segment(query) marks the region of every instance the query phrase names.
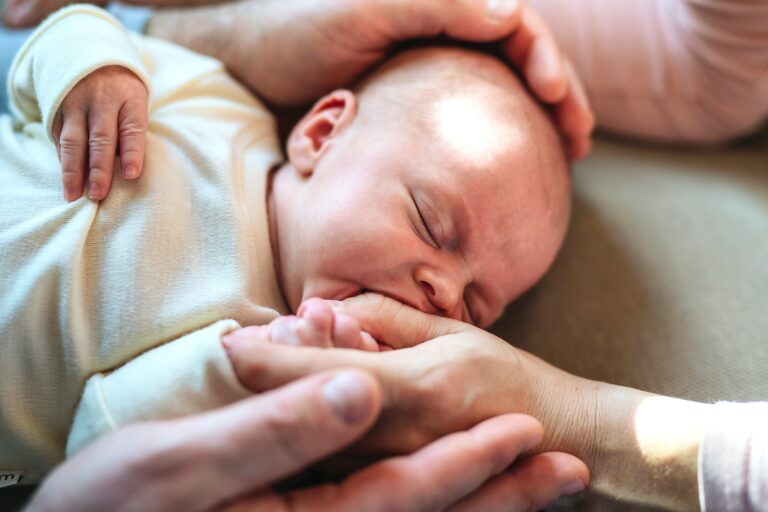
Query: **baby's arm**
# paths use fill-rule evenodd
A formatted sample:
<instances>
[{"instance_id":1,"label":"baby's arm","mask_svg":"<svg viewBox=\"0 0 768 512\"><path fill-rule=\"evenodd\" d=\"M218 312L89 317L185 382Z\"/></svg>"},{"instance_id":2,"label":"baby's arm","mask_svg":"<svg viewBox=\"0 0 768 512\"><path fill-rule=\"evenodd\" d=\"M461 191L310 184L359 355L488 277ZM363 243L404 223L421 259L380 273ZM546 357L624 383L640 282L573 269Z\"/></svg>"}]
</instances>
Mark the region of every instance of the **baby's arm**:
<instances>
[{"instance_id":1,"label":"baby's arm","mask_svg":"<svg viewBox=\"0 0 768 512\"><path fill-rule=\"evenodd\" d=\"M160 133L151 133L149 149L164 155L174 142L171 130L202 126L199 131L209 135L208 125L194 125L204 119L221 114L233 120L222 129L234 128L256 137L264 146L263 159L269 163L280 156L271 116L240 86L227 75L221 63L167 43L127 33L110 15L94 7L78 5L57 12L40 27L20 51L10 73L10 100L16 122L25 126L16 133L43 133L50 138L50 154L54 152L53 131L56 114L64 100L77 84L96 71L112 66L125 68L140 78L149 94L149 117ZM224 321L190 333L173 341L163 338L143 341L142 348L131 355L134 359L108 354L97 358L81 351L68 364L80 372L85 365L89 372L68 438L69 454L102 435L127 423L176 417L222 406L251 394L241 386L221 345L221 336L240 327L235 321ZM194 325L175 325L170 328L193 330L216 319L201 315ZM91 339L85 352L108 351L97 339ZM141 353L149 342L160 347ZM225 137L229 132L214 132L210 136ZM180 162L172 158L167 165Z\"/></svg>"},{"instance_id":2,"label":"baby's arm","mask_svg":"<svg viewBox=\"0 0 768 512\"><path fill-rule=\"evenodd\" d=\"M320 299L310 299L301 306L296 316L281 316L267 325L242 328L232 320L221 321L147 352L111 372L99 373L87 381L68 439L67 454L72 455L106 433L132 422L173 418L218 407L250 395L249 391L241 385L222 346L221 339L245 335L269 342L294 345L347 348L372 351L391 350L388 346L380 345L367 333L361 330L359 322L348 315L335 311L327 302Z\"/></svg>"},{"instance_id":3,"label":"baby's arm","mask_svg":"<svg viewBox=\"0 0 768 512\"><path fill-rule=\"evenodd\" d=\"M380 344L368 333L361 330L359 322L347 314L334 310L328 302L317 298L313 298L306 301L301 305L296 315L278 317L267 325L247 327L233 332L229 336L234 337L245 336L275 343L298 346L311 346L329 348L333 347L375 351L387 350L389 347Z\"/></svg>"},{"instance_id":4,"label":"baby's arm","mask_svg":"<svg viewBox=\"0 0 768 512\"><path fill-rule=\"evenodd\" d=\"M220 407L252 395L252 393L241 385L221 344L221 338L241 327L234 320L223 320L199 329L144 353L113 370L108 370L91 376L85 384L68 436L66 450L67 456L71 456L105 434L131 423L175 418Z\"/></svg>"}]
</instances>

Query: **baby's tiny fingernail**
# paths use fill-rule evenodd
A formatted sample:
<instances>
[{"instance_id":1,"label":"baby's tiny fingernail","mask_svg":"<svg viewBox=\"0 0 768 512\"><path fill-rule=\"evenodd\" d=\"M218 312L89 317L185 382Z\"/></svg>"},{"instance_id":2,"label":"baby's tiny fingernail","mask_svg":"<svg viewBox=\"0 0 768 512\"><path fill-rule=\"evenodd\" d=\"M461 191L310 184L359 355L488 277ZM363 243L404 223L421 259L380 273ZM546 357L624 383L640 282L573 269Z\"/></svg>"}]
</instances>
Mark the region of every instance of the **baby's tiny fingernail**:
<instances>
[{"instance_id":1,"label":"baby's tiny fingernail","mask_svg":"<svg viewBox=\"0 0 768 512\"><path fill-rule=\"evenodd\" d=\"M566 496L574 494L583 490L585 487L584 483L580 479L575 479L562 486L559 491L559 496Z\"/></svg>"},{"instance_id":2,"label":"baby's tiny fingernail","mask_svg":"<svg viewBox=\"0 0 768 512\"><path fill-rule=\"evenodd\" d=\"M100 198L101 188L98 183L90 183L88 190L88 194L90 199L95 200L99 200Z\"/></svg>"},{"instance_id":3,"label":"baby's tiny fingernail","mask_svg":"<svg viewBox=\"0 0 768 512\"><path fill-rule=\"evenodd\" d=\"M138 176L138 170L135 165L130 164L125 167L123 172L123 176L128 179L132 179Z\"/></svg>"}]
</instances>

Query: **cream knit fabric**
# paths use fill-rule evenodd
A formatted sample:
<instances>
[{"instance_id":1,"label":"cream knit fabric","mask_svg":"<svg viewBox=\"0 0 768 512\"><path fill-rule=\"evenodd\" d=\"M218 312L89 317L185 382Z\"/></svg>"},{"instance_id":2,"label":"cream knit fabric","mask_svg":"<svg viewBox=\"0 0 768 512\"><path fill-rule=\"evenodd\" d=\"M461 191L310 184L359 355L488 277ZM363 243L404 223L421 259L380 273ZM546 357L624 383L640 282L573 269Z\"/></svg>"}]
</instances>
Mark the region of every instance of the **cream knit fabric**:
<instances>
[{"instance_id":1,"label":"cream knit fabric","mask_svg":"<svg viewBox=\"0 0 768 512\"><path fill-rule=\"evenodd\" d=\"M239 384L219 343L220 334L243 324L262 324L287 311L277 284L269 240L266 203L266 174L282 158L273 119L265 108L227 74L220 62L160 41L127 33L108 13L89 6L74 6L58 12L40 27L18 55L8 79L13 116L0 117L0 407L0 470L25 470L23 482L32 483L62 458L77 404L90 377L69 443L73 451L102 433L130 421L183 414L227 403L248 394ZM125 182L117 172L109 198L98 205L84 198L68 205L62 197L60 165L49 133L59 104L80 79L104 65L122 65L136 73L150 89L150 120L143 177L137 182Z\"/></svg>"}]
</instances>

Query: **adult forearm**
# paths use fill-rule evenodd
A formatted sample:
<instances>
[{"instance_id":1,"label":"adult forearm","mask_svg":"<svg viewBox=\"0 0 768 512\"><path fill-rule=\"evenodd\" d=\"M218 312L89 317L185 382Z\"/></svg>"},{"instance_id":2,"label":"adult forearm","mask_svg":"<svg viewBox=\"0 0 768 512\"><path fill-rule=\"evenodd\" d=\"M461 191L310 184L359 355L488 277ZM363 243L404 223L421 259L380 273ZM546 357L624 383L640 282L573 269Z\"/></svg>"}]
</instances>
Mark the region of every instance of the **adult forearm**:
<instances>
[{"instance_id":1,"label":"adult forearm","mask_svg":"<svg viewBox=\"0 0 768 512\"><path fill-rule=\"evenodd\" d=\"M547 437L543 450L562 450L573 454L587 462L592 474L591 488L602 494L676 510L697 510L699 506L697 479L697 461L699 444L711 410L710 405L656 395L625 387L593 381L570 375L532 357L531 365L541 367L538 389L542 390L535 400L536 416L553 431Z\"/></svg>"},{"instance_id":2,"label":"adult forearm","mask_svg":"<svg viewBox=\"0 0 768 512\"><path fill-rule=\"evenodd\" d=\"M217 58L226 64L232 58L231 53L235 44L233 26L237 21L237 17L243 6L241 2L211 5L202 5L209 2L200 1L200 5L193 7L170 8L156 11L149 20L146 30L147 35L171 41L201 53ZM258 37L262 27L257 25L252 27L248 34L253 37ZM168 0L168 5L181 4L189 4L188 0ZM251 3L249 8L256 9L264 8L262 3Z\"/></svg>"},{"instance_id":3,"label":"adult forearm","mask_svg":"<svg viewBox=\"0 0 768 512\"><path fill-rule=\"evenodd\" d=\"M221 60L233 76L274 107L289 107L302 106L337 87L347 84L383 55L367 50L368 46L361 35L354 36L348 46L339 34L349 34L350 19L359 19L360 15L343 2L336 0L323 3L313 0L297 2L244 0L237 2L181 9L175 8L156 12L148 23L146 34L168 40Z\"/></svg>"}]
</instances>

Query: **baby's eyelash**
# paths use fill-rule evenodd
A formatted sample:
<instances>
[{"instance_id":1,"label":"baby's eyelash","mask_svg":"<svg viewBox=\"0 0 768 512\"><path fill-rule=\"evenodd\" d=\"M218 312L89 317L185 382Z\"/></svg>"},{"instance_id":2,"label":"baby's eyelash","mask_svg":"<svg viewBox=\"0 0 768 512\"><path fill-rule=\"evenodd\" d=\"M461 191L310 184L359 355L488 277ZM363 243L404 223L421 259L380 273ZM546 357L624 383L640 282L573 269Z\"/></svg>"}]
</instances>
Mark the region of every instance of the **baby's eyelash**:
<instances>
[{"instance_id":1,"label":"baby's eyelash","mask_svg":"<svg viewBox=\"0 0 768 512\"><path fill-rule=\"evenodd\" d=\"M469 301L465 298L463 301L467 317L472 325L477 325L477 322L472 310L469 305Z\"/></svg>"},{"instance_id":2,"label":"baby's eyelash","mask_svg":"<svg viewBox=\"0 0 768 512\"><path fill-rule=\"evenodd\" d=\"M414 204L421 223L429 239L428 242L436 248L439 248L439 245L436 240L426 221L418 204L414 198Z\"/></svg>"}]
</instances>

